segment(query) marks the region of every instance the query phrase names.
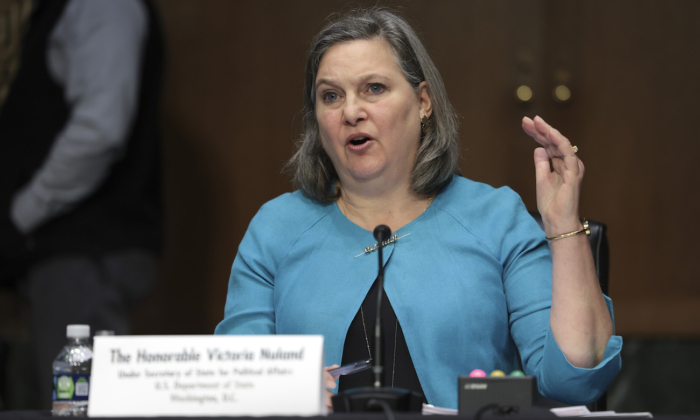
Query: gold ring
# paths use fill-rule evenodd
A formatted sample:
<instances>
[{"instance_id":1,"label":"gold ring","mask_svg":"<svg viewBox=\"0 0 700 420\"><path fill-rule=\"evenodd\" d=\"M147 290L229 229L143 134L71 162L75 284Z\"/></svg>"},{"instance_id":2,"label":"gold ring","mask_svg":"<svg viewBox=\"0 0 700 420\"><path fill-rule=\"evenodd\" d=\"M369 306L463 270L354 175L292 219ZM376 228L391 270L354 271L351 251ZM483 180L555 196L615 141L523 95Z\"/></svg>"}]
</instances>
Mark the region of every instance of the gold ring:
<instances>
[{"instance_id":1,"label":"gold ring","mask_svg":"<svg viewBox=\"0 0 700 420\"><path fill-rule=\"evenodd\" d=\"M578 147L574 145L573 148L574 153L576 154L578 151Z\"/></svg>"}]
</instances>

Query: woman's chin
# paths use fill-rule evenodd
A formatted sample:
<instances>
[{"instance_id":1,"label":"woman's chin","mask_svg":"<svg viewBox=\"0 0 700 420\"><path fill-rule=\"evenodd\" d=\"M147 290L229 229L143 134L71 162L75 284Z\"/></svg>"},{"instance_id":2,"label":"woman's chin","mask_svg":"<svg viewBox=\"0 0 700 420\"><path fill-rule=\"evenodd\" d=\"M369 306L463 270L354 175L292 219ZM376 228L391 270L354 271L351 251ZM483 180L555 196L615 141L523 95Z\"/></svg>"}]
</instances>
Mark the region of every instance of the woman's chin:
<instances>
[{"instance_id":1,"label":"woman's chin","mask_svg":"<svg viewBox=\"0 0 700 420\"><path fill-rule=\"evenodd\" d=\"M346 172L351 178L357 182L365 182L374 180L381 177L383 170L384 169L373 165L362 165L348 168Z\"/></svg>"},{"instance_id":2,"label":"woman's chin","mask_svg":"<svg viewBox=\"0 0 700 420\"><path fill-rule=\"evenodd\" d=\"M352 171L349 173L353 183L361 187L363 186L373 189L382 184L395 185L397 181L389 176L384 170L376 169L371 170L367 169L362 171Z\"/></svg>"}]
</instances>

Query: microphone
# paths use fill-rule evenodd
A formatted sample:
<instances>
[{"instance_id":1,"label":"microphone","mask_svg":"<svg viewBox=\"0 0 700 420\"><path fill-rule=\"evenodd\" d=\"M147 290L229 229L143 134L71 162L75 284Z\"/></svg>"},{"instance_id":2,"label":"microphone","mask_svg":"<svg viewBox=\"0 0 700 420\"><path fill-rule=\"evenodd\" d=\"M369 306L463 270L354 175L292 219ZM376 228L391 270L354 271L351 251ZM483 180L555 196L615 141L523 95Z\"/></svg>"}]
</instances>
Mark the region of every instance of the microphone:
<instances>
[{"instance_id":1,"label":"microphone","mask_svg":"<svg viewBox=\"0 0 700 420\"><path fill-rule=\"evenodd\" d=\"M391 234L391 230L388 226L381 224L383 225L379 225L374 229L373 234L374 238L379 242L379 247L383 246L382 245L382 242L387 240L390 238ZM381 262L380 265L381 267Z\"/></svg>"},{"instance_id":2,"label":"microphone","mask_svg":"<svg viewBox=\"0 0 700 420\"><path fill-rule=\"evenodd\" d=\"M378 283L378 289L376 309L375 328L375 363L373 370L375 378L373 387L378 388L382 387L383 380L382 375L383 371L381 346L382 348L383 335L381 317L382 301L384 290L384 277L383 256L382 252L383 248L383 242L389 239L391 234L391 229L387 226L382 224L377 226L373 232L374 237L378 242L378 259L379 265L377 281Z\"/></svg>"},{"instance_id":3,"label":"microphone","mask_svg":"<svg viewBox=\"0 0 700 420\"><path fill-rule=\"evenodd\" d=\"M417 392L399 388L386 388L382 386L383 379L382 375L383 367L381 362L383 335L381 317L384 286L383 243L391 237L391 229L385 225L378 225L373 232L374 237L377 241L378 258L379 266L377 279L378 287L375 324L375 345L373 373L374 371L374 380L373 387L354 388L341 393L331 398L334 412L352 412L383 411L389 416L393 410L408 412L422 412L423 395Z\"/></svg>"}]
</instances>

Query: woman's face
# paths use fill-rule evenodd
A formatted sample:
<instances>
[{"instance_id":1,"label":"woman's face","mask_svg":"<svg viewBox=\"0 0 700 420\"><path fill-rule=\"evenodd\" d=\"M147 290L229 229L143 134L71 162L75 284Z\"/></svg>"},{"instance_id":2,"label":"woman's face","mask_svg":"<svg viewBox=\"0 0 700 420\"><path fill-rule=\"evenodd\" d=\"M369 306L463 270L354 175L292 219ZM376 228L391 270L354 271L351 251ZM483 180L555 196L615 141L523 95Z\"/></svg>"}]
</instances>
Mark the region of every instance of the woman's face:
<instances>
[{"instance_id":1,"label":"woman's face","mask_svg":"<svg viewBox=\"0 0 700 420\"><path fill-rule=\"evenodd\" d=\"M426 82L422 82L417 91L412 88L399 68L388 44L380 39L350 41L337 44L328 49L321 60L316 81L316 115L323 147L331 159L342 183L352 182L362 184L369 182L373 185L392 184L410 184L410 176L420 141L420 117L431 114L430 100Z\"/></svg>"}]
</instances>

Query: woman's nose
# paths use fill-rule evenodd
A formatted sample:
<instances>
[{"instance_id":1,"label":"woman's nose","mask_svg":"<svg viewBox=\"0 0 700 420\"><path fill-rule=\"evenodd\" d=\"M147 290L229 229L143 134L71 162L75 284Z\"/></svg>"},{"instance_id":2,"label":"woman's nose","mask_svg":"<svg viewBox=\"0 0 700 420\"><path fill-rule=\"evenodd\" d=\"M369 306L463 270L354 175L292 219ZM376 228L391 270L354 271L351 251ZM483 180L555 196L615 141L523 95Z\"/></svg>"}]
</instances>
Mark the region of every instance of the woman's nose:
<instances>
[{"instance_id":1,"label":"woman's nose","mask_svg":"<svg viewBox=\"0 0 700 420\"><path fill-rule=\"evenodd\" d=\"M360 99L354 96L351 96L346 99L343 110L343 119L346 124L353 126L357 124L357 123L366 119L367 115L362 102Z\"/></svg>"}]
</instances>

